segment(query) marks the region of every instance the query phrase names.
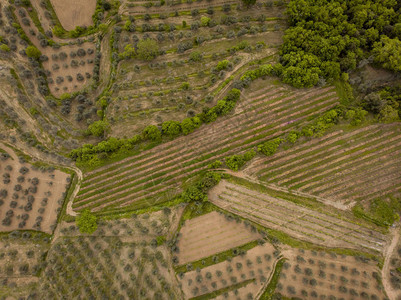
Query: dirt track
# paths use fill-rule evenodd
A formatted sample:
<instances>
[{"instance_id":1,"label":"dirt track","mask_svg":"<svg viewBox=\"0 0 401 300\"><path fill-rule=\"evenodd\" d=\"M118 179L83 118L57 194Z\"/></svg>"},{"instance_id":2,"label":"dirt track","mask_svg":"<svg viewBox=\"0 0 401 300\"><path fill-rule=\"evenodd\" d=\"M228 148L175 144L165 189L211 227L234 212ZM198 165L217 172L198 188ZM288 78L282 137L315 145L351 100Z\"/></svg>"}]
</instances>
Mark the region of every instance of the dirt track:
<instances>
[{"instance_id":1,"label":"dirt track","mask_svg":"<svg viewBox=\"0 0 401 300\"><path fill-rule=\"evenodd\" d=\"M398 243L400 235L399 232L399 225L398 223L396 227L391 229L391 234L393 237L391 243L387 248L385 251L385 257L384 264L382 270L382 280L384 288L389 299L394 300L396 299L398 294L396 290L393 289L390 283L390 263L391 257Z\"/></svg>"}]
</instances>

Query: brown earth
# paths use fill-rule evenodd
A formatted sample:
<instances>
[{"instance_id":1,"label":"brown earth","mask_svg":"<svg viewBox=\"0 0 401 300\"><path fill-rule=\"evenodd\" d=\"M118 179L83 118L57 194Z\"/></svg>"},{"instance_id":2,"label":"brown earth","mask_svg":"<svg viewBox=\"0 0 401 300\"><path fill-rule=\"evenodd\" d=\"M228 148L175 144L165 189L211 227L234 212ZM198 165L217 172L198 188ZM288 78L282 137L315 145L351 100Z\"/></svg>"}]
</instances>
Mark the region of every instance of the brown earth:
<instances>
[{"instance_id":1,"label":"brown earth","mask_svg":"<svg viewBox=\"0 0 401 300\"><path fill-rule=\"evenodd\" d=\"M96 0L87 0L83 1L77 0L71 0L67 1L59 0L50 0L59 19L61 24L67 31L74 30L76 26L88 26L93 25L92 16L94 14L96 6Z\"/></svg>"},{"instance_id":2,"label":"brown earth","mask_svg":"<svg viewBox=\"0 0 401 300\"><path fill-rule=\"evenodd\" d=\"M362 261L356 257L300 249L296 250L286 246L283 251L283 255L287 260L282 270L279 282L276 291L288 297L297 297L301 299L310 299L314 297L313 293L319 297L322 295L340 297L344 297L347 299L367 299L365 294L372 295L376 295L377 299L385 299L385 295L381 286L377 279L380 273L377 262L370 260L366 261Z\"/></svg>"},{"instance_id":3,"label":"brown earth","mask_svg":"<svg viewBox=\"0 0 401 300\"><path fill-rule=\"evenodd\" d=\"M256 295L258 291L264 284L269 277L276 259L272 253L276 250L270 243L266 243L263 245L257 246L247 251L247 253L243 256L236 256L230 261L226 260L226 261L209 266L198 271L191 271L184 274L183 278L179 280L182 285L182 289L187 299L195 296L194 289L198 289L197 296L209 293L249 279L254 279L256 280L248 285L252 286L253 294ZM216 273L217 271L221 271L222 273L219 277ZM211 279L207 278L207 273L211 273ZM202 277L202 281L197 280L198 275ZM215 287L213 287L212 283L215 283ZM242 265L237 266L238 263Z\"/></svg>"},{"instance_id":4,"label":"brown earth","mask_svg":"<svg viewBox=\"0 0 401 300\"><path fill-rule=\"evenodd\" d=\"M190 262L198 260L205 257L228 250L255 240L262 237L258 233L252 232L242 223L237 223L233 220L229 221L222 215L215 211L186 221L184 226L180 229L180 236L178 244L180 251L178 255L180 265Z\"/></svg>"},{"instance_id":5,"label":"brown earth","mask_svg":"<svg viewBox=\"0 0 401 300\"><path fill-rule=\"evenodd\" d=\"M53 232L57 221L57 217L64 200L64 194L68 185L68 181L69 175L59 170L49 171L43 172L27 163L21 163L12 149L2 145L1 148L11 155L11 158L0 162L0 171L3 180L8 173L10 178L10 183L6 184L2 183L2 189L6 190L8 195L3 200L2 210L0 212L0 219L4 221L8 212L12 213L10 225L0 224L0 231L10 231L18 229L31 229L40 230L50 234ZM23 215L29 215L23 227L18 226L22 221ZM27 174L23 175L19 172L22 167L28 168ZM29 197L33 196L32 208L28 210ZM38 179L38 185L33 184L33 177ZM36 226L37 219L41 217L40 226ZM18 182L18 176L24 178L23 182ZM36 193L28 190L36 186ZM15 190L17 185L20 186L19 190ZM15 208L11 208L10 205L15 205Z\"/></svg>"}]
</instances>

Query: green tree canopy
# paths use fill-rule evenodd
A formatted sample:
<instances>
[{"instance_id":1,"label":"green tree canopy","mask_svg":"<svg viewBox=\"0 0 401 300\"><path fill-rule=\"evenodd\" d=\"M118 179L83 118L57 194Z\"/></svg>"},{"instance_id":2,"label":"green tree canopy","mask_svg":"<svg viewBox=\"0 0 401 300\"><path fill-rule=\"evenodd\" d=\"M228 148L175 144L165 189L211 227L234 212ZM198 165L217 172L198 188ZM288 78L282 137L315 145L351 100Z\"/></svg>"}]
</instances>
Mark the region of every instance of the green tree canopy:
<instances>
[{"instance_id":1,"label":"green tree canopy","mask_svg":"<svg viewBox=\"0 0 401 300\"><path fill-rule=\"evenodd\" d=\"M28 46L25 50L26 55L31 58L39 59L39 58L41 55L41 53L39 49L34 46Z\"/></svg>"},{"instance_id":2,"label":"green tree canopy","mask_svg":"<svg viewBox=\"0 0 401 300\"><path fill-rule=\"evenodd\" d=\"M90 212L90 210L86 209L76 218L76 223L80 231L81 232L90 234L96 231L97 227L97 217Z\"/></svg>"},{"instance_id":3,"label":"green tree canopy","mask_svg":"<svg viewBox=\"0 0 401 300\"><path fill-rule=\"evenodd\" d=\"M380 42L375 43L373 53L375 57L375 61L381 63L383 67L393 71L401 72L401 42L398 38L392 39L388 38L387 36L383 36L380 40Z\"/></svg>"},{"instance_id":4,"label":"green tree canopy","mask_svg":"<svg viewBox=\"0 0 401 300\"><path fill-rule=\"evenodd\" d=\"M163 134L173 137L179 135L181 132L181 124L177 121L167 121L162 124L162 130Z\"/></svg>"},{"instance_id":5,"label":"green tree canopy","mask_svg":"<svg viewBox=\"0 0 401 300\"><path fill-rule=\"evenodd\" d=\"M159 54L159 49L158 45L156 41L152 39L144 39L140 41L139 41L137 45L137 54L140 59L145 60L152 60L158 56Z\"/></svg>"},{"instance_id":6,"label":"green tree canopy","mask_svg":"<svg viewBox=\"0 0 401 300\"><path fill-rule=\"evenodd\" d=\"M287 29L283 38L284 42L280 50L282 70L279 74L285 82L298 87L307 87L318 84L322 78L333 79L343 78L342 73L347 73L358 66L359 61L371 55L373 50L377 62L382 63L384 67L398 71L401 58L399 41L396 37L401 27L397 25L399 21L399 4L394 0L387 0L383 1L373 0L358 1L354 0L349 1L339 0L291 0L287 7L287 13L291 27Z\"/></svg>"},{"instance_id":7,"label":"green tree canopy","mask_svg":"<svg viewBox=\"0 0 401 300\"><path fill-rule=\"evenodd\" d=\"M157 140L161 139L161 133L157 126L153 125L148 125L143 131L143 133L144 137L153 140Z\"/></svg>"},{"instance_id":8,"label":"green tree canopy","mask_svg":"<svg viewBox=\"0 0 401 300\"><path fill-rule=\"evenodd\" d=\"M105 132L107 132L110 127L108 122L106 121L98 120L100 121L96 121L93 123L88 127L89 133L95 136L101 137L104 136Z\"/></svg>"}]
</instances>

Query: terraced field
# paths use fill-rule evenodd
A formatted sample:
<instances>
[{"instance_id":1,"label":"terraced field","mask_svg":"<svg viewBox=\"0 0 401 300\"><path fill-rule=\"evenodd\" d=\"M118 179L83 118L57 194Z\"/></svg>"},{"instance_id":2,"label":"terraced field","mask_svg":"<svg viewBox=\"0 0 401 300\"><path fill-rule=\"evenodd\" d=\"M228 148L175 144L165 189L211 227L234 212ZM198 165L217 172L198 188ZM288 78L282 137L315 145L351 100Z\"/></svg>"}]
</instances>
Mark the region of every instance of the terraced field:
<instances>
[{"instance_id":1,"label":"terraced field","mask_svg":"<svg viewBox=\"0 0 401 300\"><path fill-rule=\"evenodd\" d=\"M361 248L366 251L375 251L382 252L385 245L386 239L384 235L379 232L375 231L371 228L367 228L348 220L344 217L340 219L332 213L321 211L316 211L283 199L277 198L224 180L210 192L209 200L216 205L230 212L240 215L266 227L279 230L299 239L322 245L329 247L336 247L360 249Z\"/></svg>"},{"instance_id":2,"label":"terraced field","mask_svg":"<svg viewBox=\"0 0 401 300\"><path fill-rule=\"evenodd\" d=\"M121 137L127 136L127 132L141 132L147 125L160 125L163 121L174 120L181 121L200 112L204 109L215 105L227 84L235 82L243 71L256 61L271 61L282 41L282 32L277 29L287 27L283 17L283 9L278 7L262 10L257 6L242 10L238 1L235 5L231 4L236 1L224 3L220 1L185 3L179 5L147 8L140 6L144 3L136 1L122 4L119 10L128 16L131 28L113 36L116 50L121 56L128 45L135 45L141 40L150 38L156 40L161 53L166 53L150 61L142 61L134 58L122 60L116 68L116 76L105 117L113 125L109 134L110 136ZM224 60L229 61L229 67L219 70L215 67ZM210 26L201 26L201 19L210 19ZM126 5L136 5L128 8L129 14L126 10Z\"/></svg>"},{"instance_id":3,"label":"terraced field","mask_svg":"<svg viewBox=\"0 0 401 300\"><path fill-rule=\"evenodd\" d=\"M84 179L79 193L74 202L73 207L78 210L88 208L94 211L109 210L113 208L125 208L142 207L165 200L180 191L179 187L181 182L206 168L209 163L232 154L238 154L255 146L266 139L270 139L279 136L316 115L338 104L338 98L333 87L307 89L297 92L285 86L279 86L266 82L265 87L257 92L244 94L233 116L219 119L212 125L205 125L198 130L187 136L178 138L131 157L95 170L84 175Z\"/></svg>"},{"instance_id":4,"label":"terraced field","mask_svg":"<svg viewBox=\"0 0 401 300\"><path fill-rule=\"evenodd\" d=\"M212 212L196 218L186 221L185 225L181 228L178 246L180 250L178 255L179 263L184 264L193 261L195 261L208 256L231 249L262 238L260 234L253 232L243 224L237 223L231 220L231 222L221 215L216 212Z\"/></svg>"},{"instance_id":5,"label":"terraced field","mask_svg":"<svg viewBox=\"0 0 401 300\"><path fill-rule=\"evenodd\" d=\"M276 291L285 296L290 298L295 297L298 299L323 299L327 297L329 299L341 298L348 299L388 299L385 295L381 282L378 268L376 262L345 255L340 256L333 253L311 251L300 249L292 249L284 251L284 255L288 258L281 273L279 282Z\"/></svg>"},{"instance_id":6,"label":"terraced field","mask_svg":"<svg viewBox=\"0 0 401 300\"><path fill-rule=\"evenodd\" d=\"M400 148L401 142L400 127L395 124L384 125L380 124L365 127L347 132L340 130L319 139L315 139L269 157L260 158L245 170L246 174L254 175L263 181L325 198L333 201L351 205L360 201L368 203L373 199L391 194L400 196L401 190L401 161Z\"/></svg>"},{"instance_id":7,"label":"terraced field","mask_svg":"<svg viewBox=\"0 0 401 300\"><path fill-rule=\"evenodd\" d=\"M274 255L275 249L271 244L265 243L264 245L260 245L253 248L248 251L244 255L236 256L233 258L207 267L202 269L198 272L196 270L184 273L180 281L186 299L218 291L225 288L229 290L234 290L235 286L243 284L246 286L250 285L252 289L247 291L247 294L255 295L262 287L269 277L274 268L274 265L277 259ZM252 295L251 299L255 299Z\"/></svg>"}]
</instances>

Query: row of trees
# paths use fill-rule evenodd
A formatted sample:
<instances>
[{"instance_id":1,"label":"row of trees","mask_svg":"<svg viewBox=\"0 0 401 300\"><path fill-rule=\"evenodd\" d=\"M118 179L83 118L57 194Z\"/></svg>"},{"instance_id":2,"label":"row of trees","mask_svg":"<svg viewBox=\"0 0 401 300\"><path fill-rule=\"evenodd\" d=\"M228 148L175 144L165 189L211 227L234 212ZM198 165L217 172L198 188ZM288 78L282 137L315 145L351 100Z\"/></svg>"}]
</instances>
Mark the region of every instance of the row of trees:
<instances>
[{"instance_id":1,"label":"row of trees","mask_svg":"<svg viewBox=\"0 0 401 300\"><path fill-rule=\"evenodd\" d=\"M170 138L172 138L182 134L189 134L197 128L203 123L208 123L215 120L219 116L224 115L231 111L240 97L240 91L236 89L232 89L228 93L226 97L219 101L215 107L208 109L197 115L191 118L184 119L181 123L173 120L162 123L161 128L155 125L150 125L145 128L141 134L128 139L122 139L110 138L107 140L101 142L95 146L91 144L87 144L80 148L74 150L70 153L70 157L80 163L88 163L91 165L95 165L100 162L98 154L102 153L108 155L120 150L126 151L131 149L139 143L146 140L160 142L163 136ZM97 121L92 124L89 129L90 133L97 136L102 136L108 127L108 123L105 121Z\"/></svg>"}]
</instances>

